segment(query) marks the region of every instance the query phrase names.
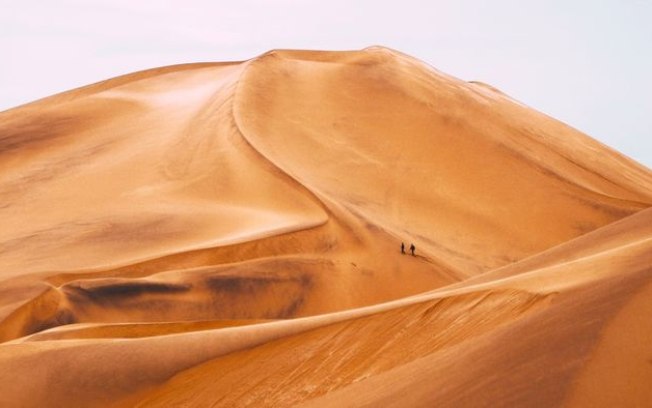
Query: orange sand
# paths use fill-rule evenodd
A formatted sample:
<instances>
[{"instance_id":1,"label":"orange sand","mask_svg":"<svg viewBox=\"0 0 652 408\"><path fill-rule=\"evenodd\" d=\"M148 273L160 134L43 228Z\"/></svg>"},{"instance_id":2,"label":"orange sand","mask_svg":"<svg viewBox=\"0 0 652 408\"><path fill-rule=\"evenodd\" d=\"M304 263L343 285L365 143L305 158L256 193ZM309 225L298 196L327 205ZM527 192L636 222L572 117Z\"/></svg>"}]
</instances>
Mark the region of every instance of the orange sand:
<instances>
[{"instance_id":1,"label":"orange sand","mask_svg":"<svg viewBox=\"0 0 652 408\"><path fill-rule=\"evenodd\" d=\"M373 46L358 52L331 52L276 50L245 62L178 65L131 74L57 95L0 114L0 339L0 406L274 406L330 407L335 406L652 406L652 218L652 171L573 129L517 102L488 85L454 79L396 51ZM400 242L416 244L418 256L400 255Z\"/></svg>"}]
</instances>

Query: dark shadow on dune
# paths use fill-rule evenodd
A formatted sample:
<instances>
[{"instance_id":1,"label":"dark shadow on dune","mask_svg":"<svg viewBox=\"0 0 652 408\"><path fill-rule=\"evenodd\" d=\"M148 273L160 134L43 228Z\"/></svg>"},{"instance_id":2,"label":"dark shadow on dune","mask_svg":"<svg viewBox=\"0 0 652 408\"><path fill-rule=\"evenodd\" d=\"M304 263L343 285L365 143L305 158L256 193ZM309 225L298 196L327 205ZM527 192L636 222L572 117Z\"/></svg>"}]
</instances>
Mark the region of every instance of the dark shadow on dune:
<instances>
[{"instance_id":1,"label":"dark shadow on dune","mask_svg":"<svg viewBox=\"0 0 652 408\"><path fill-rule=\"evenodd\" d=\"M238 292L245 292L252 293L265 288L269 286L281 283L293 284L303 289L308 289L312 284L312 277L306 274L286 277L272 276L246 276L220 275L209 277L205 282L210 289L214 291L223 291L231 293Z\"/></svg>"},{"instance_id":2,"label":"dark shadow on dune","mask_svg":"<svg viewBox=\"0 0 652 408\"><path fill-rule=\"evenodd\" d=\"M226 317L235 318L256 318L275 319L292 318L297 317L309 296L314 285L314 279L312 275L305 273L298 273L297 275L285 276L251 276L219 275L208 277L204 282L212 294L214 304L216 309L224 308L236 314ZM261 302L259 307L250 308L252 300ZM254 310L258 310L255 314L251 315Z\"/></svg>"},{"instance_id":3,"label":"dark shadow on dune","mask_svg":"<svg viewBox=\"0 0 652 408\"><path fill-rule=\"evenodd\" d=\"M128 298L138 296L147 293L165 294L185 292L190 290L190 285L149 282L138 282L133 281L129 282L114 283L106 285L92 287L68 286L68 293L71 288L74 294L85 296L96 301L107 300L114 300L117 298Z\"/></svg>"}]
</instances>

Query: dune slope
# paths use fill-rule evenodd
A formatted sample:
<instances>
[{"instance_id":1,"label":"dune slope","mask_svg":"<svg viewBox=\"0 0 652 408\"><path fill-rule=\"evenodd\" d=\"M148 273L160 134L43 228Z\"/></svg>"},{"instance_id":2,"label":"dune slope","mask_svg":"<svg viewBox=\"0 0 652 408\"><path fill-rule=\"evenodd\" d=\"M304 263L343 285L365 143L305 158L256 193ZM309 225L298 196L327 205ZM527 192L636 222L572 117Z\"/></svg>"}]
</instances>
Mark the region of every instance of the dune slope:
<instances>
[{"instance_id":1,"label":"dune slope","mask_svg":"<svg viewBox=\"0 0 652 408\"><path fill-rule=\"evenodd\" d=\"M512 99L488 85L450 77L409 56L381 47L343 52L275 50L245 62L188 64L134 73L44 99L0 113L0 389L0 406L529 406L580 406L647 405L651 404L649 354L652 271L652 172L591 138ZM400 253L401 242L417 245L416 256Z\"/></svg>"}]
</instances>

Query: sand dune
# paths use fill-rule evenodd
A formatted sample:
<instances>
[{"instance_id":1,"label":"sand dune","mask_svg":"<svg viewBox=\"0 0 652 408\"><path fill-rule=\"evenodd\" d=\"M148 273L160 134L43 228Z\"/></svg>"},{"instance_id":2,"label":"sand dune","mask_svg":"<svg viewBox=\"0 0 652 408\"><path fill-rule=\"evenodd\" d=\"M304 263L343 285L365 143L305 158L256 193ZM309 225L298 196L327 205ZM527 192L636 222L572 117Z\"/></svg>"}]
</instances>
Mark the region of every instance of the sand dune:
<instances>
[{"instance_id":1,"label":"sand dune","mask_svg":"<svg viewBox=\"0 0 652 408\"><path fill-rule=\"evenodd\" d=\"M0 389L0 406L643 406L652 405L650 354L652 303L652 171L566 125L533 110L488 85L450 77L409 56L381 47L349 52L275 50L245 62L178 65L131 74L60 94L0 113ZM418 257L400 254L400 242L416 244Z\"/></svg>"}]
</instances>

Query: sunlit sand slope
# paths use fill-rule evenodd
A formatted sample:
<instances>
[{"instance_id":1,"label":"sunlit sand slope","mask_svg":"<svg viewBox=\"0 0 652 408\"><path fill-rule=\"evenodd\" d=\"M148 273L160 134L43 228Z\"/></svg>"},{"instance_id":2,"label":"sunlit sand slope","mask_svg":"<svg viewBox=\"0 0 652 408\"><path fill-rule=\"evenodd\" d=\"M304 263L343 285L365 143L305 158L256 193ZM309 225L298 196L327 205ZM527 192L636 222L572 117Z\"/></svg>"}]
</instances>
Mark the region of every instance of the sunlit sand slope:
<instances>
[{"instance_id":1,"label":"sunlit sand slope","mask_svg":"<svg viewBox=\"0 0 652 408\"><path fill-rule=\"evenodd\" d=\"M401 53L380 46L352 52L274 50L246 62L179 65L135 73L57 95L0 114L0 350L0 406L563 406L646 406L652 404L650 358L652 303L652 172L581 133L514 100L485 84L455 79ZM416 256L400 253L401 242L417 245Z\"/></svg>"}]
</instances>

